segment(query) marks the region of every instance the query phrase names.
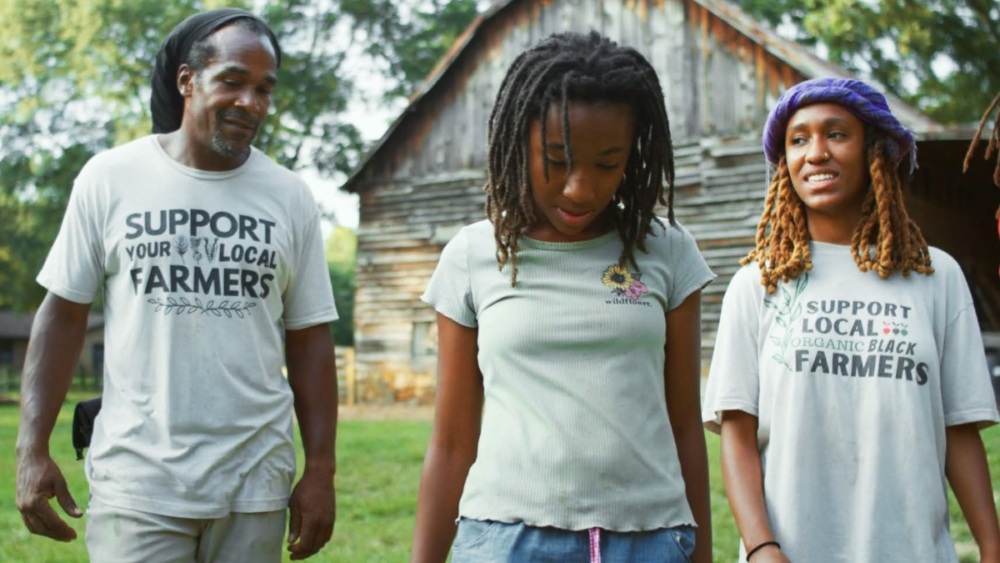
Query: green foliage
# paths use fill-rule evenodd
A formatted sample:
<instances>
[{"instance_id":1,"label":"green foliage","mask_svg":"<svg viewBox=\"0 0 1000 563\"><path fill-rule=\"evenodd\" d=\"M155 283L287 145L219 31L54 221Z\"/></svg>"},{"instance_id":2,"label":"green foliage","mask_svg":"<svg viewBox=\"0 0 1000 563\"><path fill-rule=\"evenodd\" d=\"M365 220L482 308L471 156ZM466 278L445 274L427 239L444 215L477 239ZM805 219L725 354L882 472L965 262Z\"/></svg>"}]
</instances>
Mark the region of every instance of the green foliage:
<instances>
[{"instance_id":1,"label":"green foliage","mask_svg":"<svg viewBox=\"0 0 1000 563\"><path fill-rule=\"evenodd\" d=\"M326 247L326 254L331 282L339 316L338 320L331 324L331 332L334 338L334 342L339 346L354 346L353 323L355 276L355 261L357 242L357 234L352 230L345 227L336 227L327 240Z\"/></svg>"},{"instance_id":2,"label":"green foliage","mask_svg":"<svg viewBox=\"0 0 1000 563\"><path fill-rule=\"evenodd\" d=\"M312 0L289 0L269 4L263 14L282 43L283 58L274 99L271 118L266 122L257 141L259 147L283 165L294 170L312 164L322 175L329 176L337 172L348 173L359 160L364 147L358 130L345 120L344 112L354 88L343 69L346 53L336 39L336 33L351 24L343 14L337 11L338 2L324 2Z\"/></svg>"},{"instance_id":3,"label":"green foliage","mask_svg":"<svg viewBox=\"0 0 1000 563\"><path fill-rule=\"evenodd\" d=\"M1000 87L1000 5L992 0L736 0L744 10L773 25L790 24L796 40L808 45L824 45L829 60L857 73L863 78L872 78L882 83L893 93L913 104L932 118L944 123L965 123L977 121Z\"/></svg>"},{"instance_id":4,"label":"green foliage","mask_svg":"<svg viewBox=\"0 0 1000 563\"><path fill-rule=\"evenodd\" d=\"M475 19L478 9L485 3L475 0L430 0L418 3L408 11L399 9L399 2L395 0L343 0L344 11L352 15L369 39L367 52L388 64L388 75L396 83L386 93L386 97L408 97L414 93L432 68L451 47L466 28Z\"/></svg>"},{"instance_id":5,"label":"green foliage","mask_svg":"<svg viewBox=\"0 0 1000 563\"><path fill-rule=\"evenodd\" d=\"M0 288L0 310L35 310L44 296L44 290L34 280L58 231L61 219L68 201L73 177L92 153L88 147L81 145L71 145L58 156L43 149L33 156L15 155L0 161L0 241Z\"/></svg>"}]
</instances>

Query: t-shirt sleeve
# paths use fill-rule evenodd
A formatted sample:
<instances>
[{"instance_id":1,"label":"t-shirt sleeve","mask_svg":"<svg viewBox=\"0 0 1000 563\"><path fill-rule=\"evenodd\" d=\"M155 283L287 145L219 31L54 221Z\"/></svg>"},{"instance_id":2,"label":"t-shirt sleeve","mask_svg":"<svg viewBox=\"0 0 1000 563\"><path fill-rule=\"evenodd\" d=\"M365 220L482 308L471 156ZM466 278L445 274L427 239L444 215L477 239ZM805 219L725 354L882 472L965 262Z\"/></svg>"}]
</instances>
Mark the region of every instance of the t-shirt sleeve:
<instances>
[{"instance_id":1,"label":"t-shirt sleeve","mask_svg":"<svg viewBox=\"0 0 1000 563\"><path fill-rule=\"evenodd\" d=\"M758 368L759 364L759 309L761 299L757 269L751 265L738 271L728 287L723 299L719 325L703 404L702 418L706 428L717 433L721 431L721 413L728 410L737 410L758 416L759 378Z\"/></svg>"},{"instance_id":2,"label":"t-shirt sleeve","mask_svg":"<svg viewBox=\"0 0 1000 563\"><path fill-rule=\"evenodd\" d=\"M693 236L682 226L678 223L675 227L665 223L670 239L670 255L673 259L672 277L673 281L668 298L667 311L671 310L681 305L686 298L696 291L701 290L716 277L709 267L701 253Z\"/></svg>"},{"instance_id":3,"label":"t-shirt sleeve","mask_svg":"<svg viewBox=\"0 0 1000 563\"><path fill-rule=\"evenodd\" d=\"M944 329L940 371L945 426L950 426L978 422L983 428L998 422L997 408L985 357L981 333L968 288L959 271L952 285L958 286L946 292L959 302L957 312Z\"/></svg>"},{"instance_id":4,"label":"t-shirt sleeve","mask_svg":"<svg viewBox=\"0 0 1000 563\"><path fill-rule=\"evenodd\" d=\"M296 238L298 244L295 263L284 299L284 311L283 316L285 328L290 330L301 329L336 320L338 315L333 295L328 266L326 260L317 206L310 193L303 196L303 221Z\"/></svg>"},{"instance_id":5,"label":"t-shirt sleeve","mask_svg":"<svg viewBox=\"0 0 1000 563\"><path fill-rule=\"evenodd\" d=\"M469 243L468 228L464 228L445 246L435 270L421 299L430 305L439 313L464 326L474 328L478 326L475 306L472 294L468 262L468 247Z\"/></svg>"},{"instance_id":6,"label":"t-shirt sleeve","mask_svg":"<svg viewBox=\"0 0 1000 563\"><path fill-rule=\"evenodd\" d=\"M105 214L93 165L87 164L75 180L66 211L57 237L36 280L41 285L51 292L65 299L78 303L91 303L104 285L104 254L103 219Z\"/></svg>"}]
</instances>

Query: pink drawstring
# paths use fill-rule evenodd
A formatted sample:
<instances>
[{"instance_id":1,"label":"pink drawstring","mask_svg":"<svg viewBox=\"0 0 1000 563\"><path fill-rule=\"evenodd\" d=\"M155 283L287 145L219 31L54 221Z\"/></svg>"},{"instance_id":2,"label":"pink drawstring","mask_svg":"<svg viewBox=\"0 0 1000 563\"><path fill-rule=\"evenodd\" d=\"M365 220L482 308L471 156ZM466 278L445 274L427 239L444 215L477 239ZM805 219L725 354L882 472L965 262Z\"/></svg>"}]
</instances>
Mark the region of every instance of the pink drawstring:
<instances>
[{"instance_id":1,"label":"pink drawstring","mask_svg":"<svg viewBox=\"0 0 1000 563\"><path fill-rule=\"evenodd\" d=\"M589 528L590 561L592 563L601 563L600 542L600 528Z\"/></svg>"}]
</instances>

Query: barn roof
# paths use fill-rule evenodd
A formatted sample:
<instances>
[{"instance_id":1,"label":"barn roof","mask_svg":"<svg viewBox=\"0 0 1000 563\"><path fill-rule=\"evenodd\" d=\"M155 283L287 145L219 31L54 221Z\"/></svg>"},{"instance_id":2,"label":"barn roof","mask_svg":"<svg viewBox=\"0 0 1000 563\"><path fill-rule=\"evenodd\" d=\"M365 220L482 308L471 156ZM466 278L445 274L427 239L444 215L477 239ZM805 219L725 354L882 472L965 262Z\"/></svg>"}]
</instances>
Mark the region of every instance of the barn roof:
<instances>
[{"instance_id":1,"label":"barn roof","mask_svg":"<svg viewBox=\"0 0 1000 563\"><path fill-rule=\"evenodd\" d=\"M682 0L705 10L723 24L759 45L768 53L798 73L808 78L827 76L842 77L855 77L850 72L815 55L800 44L783 38L727 0ZM359 181L369 164L377 159L382 151L402 124L420 115L422 102L437 93L443 78L447 75L475 38L489 33L491 22L514 5L523 2L536 2L545 0L497 0L483 13L477 16L449 50L438 62L415 92L411 96L408 105L393 122L348 178L342 187L345 191L356 192L360 189ZM933 136L943 130L941 125L897 97L887 93L886 97L893 112L920 139ZM886 92L885 88L870 80L881 91Z\"/></svg>"}]
</instances>

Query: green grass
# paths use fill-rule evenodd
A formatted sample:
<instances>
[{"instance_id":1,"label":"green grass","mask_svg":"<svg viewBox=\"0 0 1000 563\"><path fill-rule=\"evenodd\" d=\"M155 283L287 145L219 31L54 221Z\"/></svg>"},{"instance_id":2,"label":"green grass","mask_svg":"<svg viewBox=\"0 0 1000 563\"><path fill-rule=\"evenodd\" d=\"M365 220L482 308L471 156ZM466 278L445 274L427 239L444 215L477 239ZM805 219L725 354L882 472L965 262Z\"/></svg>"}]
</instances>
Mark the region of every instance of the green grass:
<instances>
[{"instance_id":1,"label":"green grass","mask_svg":"<svg viewBox=\"0 0 1000 563\"><path fill-rule=\"evenodd\" d=\"M408 558L420 465L430 431L430 423L401 421L342 421L338 431L338 517L333 541L319 554L309 560L319 563L336 562L405 562ZM18 408L0 406L0 450L9 453L0 457L0 562L69 563L88 561L83 541L84 521L72 521L81 538L67 545L30 535L24 527L14 504L15 459L13 454L18 421ZM738 536L725 496L719 464L719 444L717 436L708 434L712 492L713 529L716 561L730 563L736 560ZM71 402L60 415L50 448L67 478L71 492L82 507L87 499L87 485L83 475L83 461L75 461L70 438ZM963 563L976 561L975 547L957 505L952 501L952 533L957 542ZM1000 427L994 427L982 433L989 457L994 489L1000 491Z\"/></svg>"},{"instance_id":2,"label":"green grass","mask_svg":"<svg viewBox=\"0 0 1000 563\"><path fill-rule=\"evenodd\" d=\"M382 421L342 421L338 430L338 512L334 538L321 553L308 560L319 563L338 562L398 562L408 560L420 467L430 431L430 424L426 422ZM19 413L15 406L0 407L0 451L9 452L0 457L0 562L51 563L88 562L83 539L85 521L67 518L79 534L78 540L67 544L28 534L16 509L14 492L16 462L14 454ZM76 461L71 441L72 403L67 403L60 414L50 447L52 453L67 479L71 493L82 508L86 506L88 490L81 461ZM300 468L302 464L301 448L298 448Z\"/></svg>"}]
</instances>

